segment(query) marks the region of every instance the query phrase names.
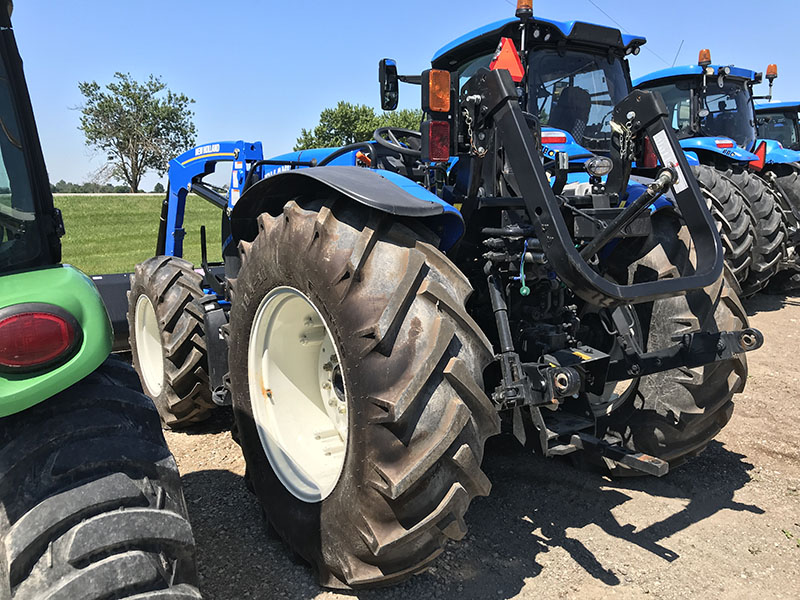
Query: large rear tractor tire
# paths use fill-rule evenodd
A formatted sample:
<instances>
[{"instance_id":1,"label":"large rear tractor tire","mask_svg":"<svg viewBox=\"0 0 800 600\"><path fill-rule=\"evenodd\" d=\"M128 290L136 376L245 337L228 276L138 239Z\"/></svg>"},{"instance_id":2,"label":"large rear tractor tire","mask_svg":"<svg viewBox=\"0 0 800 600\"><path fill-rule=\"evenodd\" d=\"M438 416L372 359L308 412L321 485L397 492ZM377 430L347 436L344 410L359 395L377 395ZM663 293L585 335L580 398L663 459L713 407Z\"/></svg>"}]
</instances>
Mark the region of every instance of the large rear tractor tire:
<instances>
[{"instance_id":1,"label":"large rear tractor tire","mask_svg":"<svg viewBox=\"0 0 800 600\"><path fill-rule=\"evenodd\" d=\"M694 368L682 368L642 377L634 393L630 395L626 403L609 417L609 427L631 449L661 458L674 467L702 451L730 419L733 409L733 396L743 390L747 377L746 355L741 354L732 359ZM747 316L735 291L732 276L728 269L712 286L679 296L635 306L644 341L645 351L655 351L677 344L684 334L700 331L725 331L740 330L748 326ZM689 272L696 262L695 251L687 230L674 213L665 211L654 216L654 232L643 256L630 268L628 282L635 283L676 276Z\"/></svg>"},{"instance_id":2,"label":"large rear tractor tire","mask_svg":"<svg viewBox=\"0 0 800 600\"><path fill-rule=\"evenodd\" d=\"M131 280L128 317L133 364L139 376L144 390L153 400L166 428L177 429L205 420L216 405L212 402L208 374L208 366L202 306L199 301L203 298L202 278L188 261L175 257L157 256L137 265Z\"/></svg>"},{"instance_id":3,"label":"large rear tractor tire","mask_svg":"<svg viewBox=\"0 0 800 600\"><path fill-rule=\"evenodd\" d=\"M346 199L290 201L279 215L261 214L255 241L239 243L243 262L238 278L233 281L229 360L234 414L250 480L272 527L291 549L316 567L322 585L335 588L386 585L420 572L440 553L448 540L460 540L466 533L464 515L472 498L489 494L490 484L480 467L485 439L499 431L499 417L482 389L482 369L492 360L492 346L463 307L472 290L465 276L432 244L428 230L415 231L397 220Z\"/></svg>"},{"instance_id":4,"label":"large rear tractor tire","mask_svg":"<svg viewBox=\"0 0 800 600\"><path fill-rule=\"evenodd\" d=\"M199 599L193 540L177 466L165 443L158 416L150 399L121 383L134 374L130 368L111 358L89 377L29 410L0 420L0 598L12 600L57 599L132 599L187 600Z\"/></svg>"},{"instance_id":5,"label":"large rear tractor tire","mask_svg":"<svg viewBox=\"0 0 800 600\"><path fill-rule=\"evenodd\" d=\"M780 208L779 200L772 189L756 175L744 170L734 171L730 170L725 174L736 184L748 200L749 207L756 221L756 234L749 274L746 280L741 284L743 298L752 296L767 285L770 278L778 272L785 250L784 246L787 240L787 232Z\"/></svg>"},{"instance_id":6,"label":"large rear tractor tire","mask_svg":"<svg viewBox=\"0 0 800 600\"><path fill-rule=\"evenodd\" d=\"M773 165L769 166L775 175L780 188L790 207L795 210L800 210L800 164L796 163L791 164Z\"/></svg>"},{"instance_id":7,"label":"large rear tractor tire","mask_svg":"<svg viewBox=\"0 0 800 600\"><path fill-rule=\"evenodd\" d=\"M711 211L715 219L720 225L720 234L727 263L737 281L742 285L747 279L752 258L752 251L756 235L753 217L748 208L747 199L733 182L714 168L704 165L691 167L693 172L702 190L711 196L712 202Z\"/></svg>"}]
</instances>

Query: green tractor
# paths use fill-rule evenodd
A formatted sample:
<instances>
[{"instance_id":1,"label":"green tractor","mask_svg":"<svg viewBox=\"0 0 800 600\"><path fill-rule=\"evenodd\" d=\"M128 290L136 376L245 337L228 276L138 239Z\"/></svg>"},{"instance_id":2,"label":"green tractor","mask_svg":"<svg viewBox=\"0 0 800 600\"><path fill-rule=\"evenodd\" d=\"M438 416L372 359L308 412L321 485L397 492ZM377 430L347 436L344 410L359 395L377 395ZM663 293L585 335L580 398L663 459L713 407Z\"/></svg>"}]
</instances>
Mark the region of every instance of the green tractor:
<instances>
[{"instance_id":1,"label":"green tractor","mask_svg":"<svg viewBox=\"0 0 800 600\"><path fill-rule=\"evenodd\" d=\"M0 327L0 599L65 598L200 599L194 556L194 541L176 463L165 442L155 407L142 392L132 367L110 355L112 339L110 322L102 301L91 280L75 268L60 264L63 221L54 205L23 72L10 21L12 1L2 0L0 7Z\"/></svg>"}]
</instances>

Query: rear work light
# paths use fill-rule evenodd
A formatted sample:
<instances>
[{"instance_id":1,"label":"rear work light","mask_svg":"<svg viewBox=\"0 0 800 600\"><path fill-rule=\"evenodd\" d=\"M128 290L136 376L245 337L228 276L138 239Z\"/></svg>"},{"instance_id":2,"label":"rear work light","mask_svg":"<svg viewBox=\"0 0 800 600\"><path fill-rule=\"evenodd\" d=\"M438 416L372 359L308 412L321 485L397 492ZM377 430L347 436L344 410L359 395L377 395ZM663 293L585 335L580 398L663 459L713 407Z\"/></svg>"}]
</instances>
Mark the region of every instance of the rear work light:
<instances>
[{"instance_id":1,"label":"rear work light","mask_svg":"<svg viewBox=\"0 0 800 600\"><path fill-rule=\"evenodd\" d=\"M541 137L541 141L543 145L552 144L567 144L567 137L565 133L559 132L542 132Z\"/></svg>"},{"instance_id":2,"label":"rear work light","mask_svg":"<svg viewBox=\"0 0 800 600\"><path fill-rule=\"evenodd\" d=\"M81 332L80 327L74 317L61 308L47 304L22 304L0 309L0 369L7 371L27 371L39 369L59 363L72 356L80 342Z\"/></svg>"},{"instance_id":3,"label":"rear work light","mask_svg":"<svg viewBox=\"0 0 800 600\"><path fill-rule=\"evenodd\" d=\"M426 121L422 123L422 157L425 162L445 162L449 160L450 156L450 124L446 121Z\"/></svg>"}]
</instances>

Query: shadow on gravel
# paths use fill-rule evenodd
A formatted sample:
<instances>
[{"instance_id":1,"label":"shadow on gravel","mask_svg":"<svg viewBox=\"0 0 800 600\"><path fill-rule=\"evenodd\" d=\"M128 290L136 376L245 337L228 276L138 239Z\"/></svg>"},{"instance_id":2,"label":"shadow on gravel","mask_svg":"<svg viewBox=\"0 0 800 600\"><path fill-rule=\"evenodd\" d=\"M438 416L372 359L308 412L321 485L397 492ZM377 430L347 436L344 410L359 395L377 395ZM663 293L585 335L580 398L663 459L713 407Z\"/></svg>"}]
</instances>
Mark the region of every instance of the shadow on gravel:
<instances>
[{"instance_id":1,"label":"shadow on gravel","mask_svg":"<svg viewBox=\"0 0 800 600\"><path fill-rule=\"evenodd\" d=\"M210 417L203 421L180 430L180 434L191 435L197 435L216 434L231 430L234 422L233 412L231 407L217 407L211 412Z\"/></svg>"},{"instance_id":2,"label":"shadow on gravel","mask_svg":"<svg viewBox=\"0 0 800 600\"><path fill-rule=\"evenodd\" d=\"M599 582L613 587L621 583L613 562L600 560L583 542L592 540L595 548L604 536L611 536L631 545L628 560L644 551L672 563L681 553L667 538L725 509L763 514L761 507L734 502L733 494L751 480L749 473L753 466L715 441L703 454L661 479L643 477L613 480L596 473L577 469L565 461L544 460L528 455L511 438L496 438L488 444L484 467L494 486L490 497L476 500L467 515L469 531L466 539L448 549L428 572L403 584L389 588L351 593L361 600L396 598L446 598L461 599L510 598L519 593L526 580L542 573L545 553L559 549ZM293 561L282 543L267 536L256 500L246 489L242 477L226 471L212 470L192 473L184 477L185 492L198 545L200 570L206 599L259 598L313 598L322 593L310 569ZM629 502L639 505L631 512L642 518L640 523L619 522L611 512ZM682 507L658 522L652 522L652 515L665 513L658 499L679 499Z\"/></svg>"},{"instance_id":3,"label":"shadow on gravel","mask_svg":"<svg viewBox=\"0 0 800 600\"><path fill-rule=\"evenodd\" d=\"M800 306L800 292L796 295L772 294L760 293L743 301L747 314L751 317L762 312L771 312L778 311L787 306Z\"/></svg>"}]
</instances>

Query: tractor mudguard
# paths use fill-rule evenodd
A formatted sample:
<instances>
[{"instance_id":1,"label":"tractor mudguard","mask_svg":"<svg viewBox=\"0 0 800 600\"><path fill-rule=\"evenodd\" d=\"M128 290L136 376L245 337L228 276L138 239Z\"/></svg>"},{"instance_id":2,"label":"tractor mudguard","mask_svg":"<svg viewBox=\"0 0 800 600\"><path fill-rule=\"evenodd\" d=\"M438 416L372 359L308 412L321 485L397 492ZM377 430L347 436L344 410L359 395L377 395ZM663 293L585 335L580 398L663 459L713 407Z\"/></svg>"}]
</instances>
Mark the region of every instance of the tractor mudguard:
<instances>
[{"instance_id":1,"label":"tractor mudguard","mask_svg":"<svg viewBox=\"0 0 800 600\"><path fill-rule=\"evenodd\" d=\"M16 372L0 371L0 418L20 412L62 391L90 374L105 360L111 351L112 343L111 325L102 300L95 286L89 278L78 270L68 265L59 265L54 267L2 276L2 295L0 299L0 311L18 308L25 311L25 305L36 304L48 304L66 311L77 321L81 336L79 347L69 359L55 367L47 367L39 371L21 373Z\"/></svg>"},{"instance_id":2,"label":"tractor mudguard","mask_svg":"<svg viewBox=\"0 0 800 600\"><path fill-rule=\"evenodd\" d=\"M423 187L399 174L388 171L344 166L326 166L280 172L258 182L246 190L237 203L231 215L232 233L235 240L252 241L257 234L256 218L263 213L277 214L287 202L298 196L336 191L362 204L392 215L427 220L431 228L441 239L440 248L446 250L457 242L463 234L465 228L463 218L457 209Z\"/></svg>"},{"instance_id":3,"label":"tractor mudguard","mask_svg":"<svg viewBox=\"0 0 800 600\"><path fill-rule=\"evenodd\" d=\"M767 165L774 164L786 164L800 162L800 152L785 148L777 140L767 140L757 139L754 148L759 148L763 142L766 144L766 159L765 161Z\"/></svg>"},{"instance_id":4,"label":"tractor mudguard","mask_svg":"<svg viewBox=\"0 0 800 600\"><path fill-rule=\"evenodd\" d=\"M542 127L542 156L547 160L555 160L555 156L557 152L564 152L568 154L570 162L577 162L582 163L595 155L577 143L573 135L566 131L550 127ZM553 140L557 139L559 135L564 136L566 142L562 143Z\"/></svg>"},{"instance_id":5,"label":"tractor mudguard","mask_svg":"<svg viewBox=\"0 0 800 600\"><path fill-rule=\"evenodd\" d=\"M699 138L687 138L679 140L679 144L685 151L702 152L710 152L724 156L728 161L743 163L748 163L759 159L756 155L737 146L733 140L723 137L701 137ZM726 147L732 144L732 147Z\"/></svg>"}]
</instances>

